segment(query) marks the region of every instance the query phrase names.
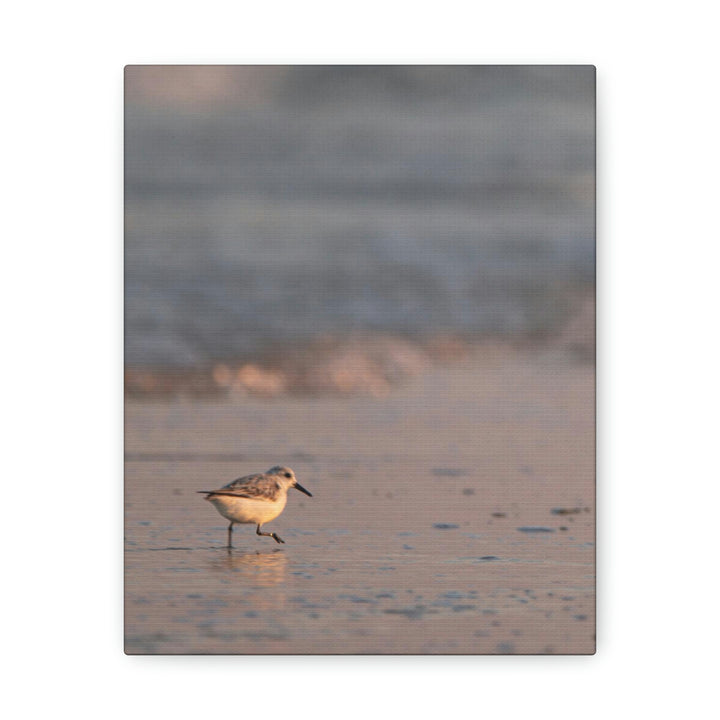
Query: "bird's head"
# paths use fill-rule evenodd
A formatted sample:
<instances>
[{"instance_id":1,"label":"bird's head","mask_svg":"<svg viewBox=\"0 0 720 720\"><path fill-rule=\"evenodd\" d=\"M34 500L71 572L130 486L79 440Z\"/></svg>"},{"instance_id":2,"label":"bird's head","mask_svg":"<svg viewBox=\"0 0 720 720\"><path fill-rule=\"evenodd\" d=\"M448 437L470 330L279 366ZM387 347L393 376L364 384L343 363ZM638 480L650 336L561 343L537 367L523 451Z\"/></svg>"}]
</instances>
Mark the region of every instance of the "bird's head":
<instances>
[{"instance_id":1,"label":"bird's head","mask_svg":"<svg viewBox=\"0 0 720 720\"><path fill-rule=\"evenodd\" d=\"M293 470L284 466L275 466L266 472L268 473L266 474L275 476L282 485L287 488L293 487L307 495L312 497L312 494L298 483Z\"/></svg>"}]
</instances>

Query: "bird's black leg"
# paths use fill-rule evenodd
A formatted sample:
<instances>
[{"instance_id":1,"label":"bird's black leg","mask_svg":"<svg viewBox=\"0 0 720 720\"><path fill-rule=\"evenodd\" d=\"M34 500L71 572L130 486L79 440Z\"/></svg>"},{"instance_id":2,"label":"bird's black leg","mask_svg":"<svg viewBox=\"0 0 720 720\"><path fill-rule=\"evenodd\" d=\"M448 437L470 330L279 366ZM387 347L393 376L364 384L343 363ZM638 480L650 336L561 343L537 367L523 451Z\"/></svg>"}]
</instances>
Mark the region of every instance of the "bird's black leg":
<instances>
[{"instance_id":1,"label":"bird's black leg","mask_svg":"<svg viewBox=\"0 0 720 720\"><path fill-rule=\"evenodd\" d=\"M233 522L230 522L230 524L228 528L228 543L227 547L232 549L232 536Z\"/></svg>"},{"instance_id":2,"label":"bird's black leg","mask_svg":"<svg viewBox=\"0 0 720 720\"><path fill-rule=\"evenodd\" d=\"M278 535L272 532L269 533L265 532L261 532L261 524L258 524L256 532L258 535L271 537L278 543L284 543L285 541L281 539Z\"/></svg>"}]
</instances>

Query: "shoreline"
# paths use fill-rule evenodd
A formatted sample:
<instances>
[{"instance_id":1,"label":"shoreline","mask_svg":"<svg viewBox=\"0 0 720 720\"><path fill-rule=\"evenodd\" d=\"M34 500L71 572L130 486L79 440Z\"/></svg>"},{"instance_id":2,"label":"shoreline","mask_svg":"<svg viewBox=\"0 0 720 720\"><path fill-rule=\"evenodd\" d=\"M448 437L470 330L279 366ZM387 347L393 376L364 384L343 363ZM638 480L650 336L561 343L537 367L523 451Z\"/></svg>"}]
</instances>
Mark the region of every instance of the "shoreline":
<instances>
[{"instance_id":1,"label":"shoreline","mask_svg":"<svg viewBox=\"0 0 720 720\"><path fill-rule=\"evenodd\" d=\"M491 352L547 351L564 352L576 362L592 364L595 359L595 297L586 297L568 321L559 328L544 333L519 337L498 336L472 337L457 333L441 333L419 337L381 332L366 331L322 336L271 349L256 356L232 360L221 360L193 367L126 365L125 370L125 394L127 398L150 399L179 397L229 399L247 396L270 397L286 396L357 395L383 397L414 378L438 367L451 366L459 361Z\"/></svg>"},{"instance_id":2,"label":"shoreline","mask_svg":"<svg viewBox=\"0 0 720 720\"><path fill-rule=\"evenodd\" d=\"M125 419L126 651L132 654L163 653L282 654L288 653L471 654L592 654L595 646L595 370L563 350L512 349L496 345L449 364L432 367L400 384L389 395L243 396L241 403L210 399L176 402L128 399ZM314 497L293 494L283 514L267 526L287 542L278 550L257 537L250 526L237 526L231 553L223 547L227 525L194 491L279 464L289 465Z\"/></svg>"}]
</instances>

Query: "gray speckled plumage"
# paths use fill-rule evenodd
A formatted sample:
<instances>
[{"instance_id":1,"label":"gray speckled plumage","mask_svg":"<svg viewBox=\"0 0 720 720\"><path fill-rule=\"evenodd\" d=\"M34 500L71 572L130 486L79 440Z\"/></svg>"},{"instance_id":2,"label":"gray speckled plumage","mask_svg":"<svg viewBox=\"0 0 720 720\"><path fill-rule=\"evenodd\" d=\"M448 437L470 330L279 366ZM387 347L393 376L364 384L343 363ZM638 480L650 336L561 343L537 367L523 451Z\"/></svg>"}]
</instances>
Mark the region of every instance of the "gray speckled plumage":
<instances>
[{"instance_id":1,"label":"gray speckled plumage","mask_svg":"<svg viewBox=\"0 0 720 720\"><path fill-rule=\"evenodd\" d=\"M238 497L255 498L264 498L270 500L275 500L283 487L274 476L264 473L259 473L239 478L225 485L220 491L217 491L213 494L226 494Z\"/></svg>"}]
</instances>

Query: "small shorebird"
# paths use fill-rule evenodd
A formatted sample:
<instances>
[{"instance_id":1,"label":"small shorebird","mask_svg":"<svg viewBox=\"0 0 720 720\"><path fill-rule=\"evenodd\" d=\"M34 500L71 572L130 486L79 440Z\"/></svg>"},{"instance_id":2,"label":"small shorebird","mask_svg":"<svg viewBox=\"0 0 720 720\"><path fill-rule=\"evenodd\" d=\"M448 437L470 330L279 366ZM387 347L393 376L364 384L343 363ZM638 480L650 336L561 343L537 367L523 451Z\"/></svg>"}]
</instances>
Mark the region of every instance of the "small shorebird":
<instances>
[{"instance_id":1,"label":"small shorebird","mask_svg":"<svg viewBox=\"0 0 720 720\"><path fill-rule=\"evenodd\" d=\"M271 537L278 543L285 543L276 533L261 532L262 525L272 520L281 514L287 502L287 490L293 487L311 497L313 495L298 483L292 470L283 466L274 466L265 473L249 475L235 480L215 491L196 491L206 495L205 499L211 502L222 516L231 521L228 530L228 548L232 547L232 531L234 523L248 523L257 524L256 534Z\"/></svg>"}]
</instances>

